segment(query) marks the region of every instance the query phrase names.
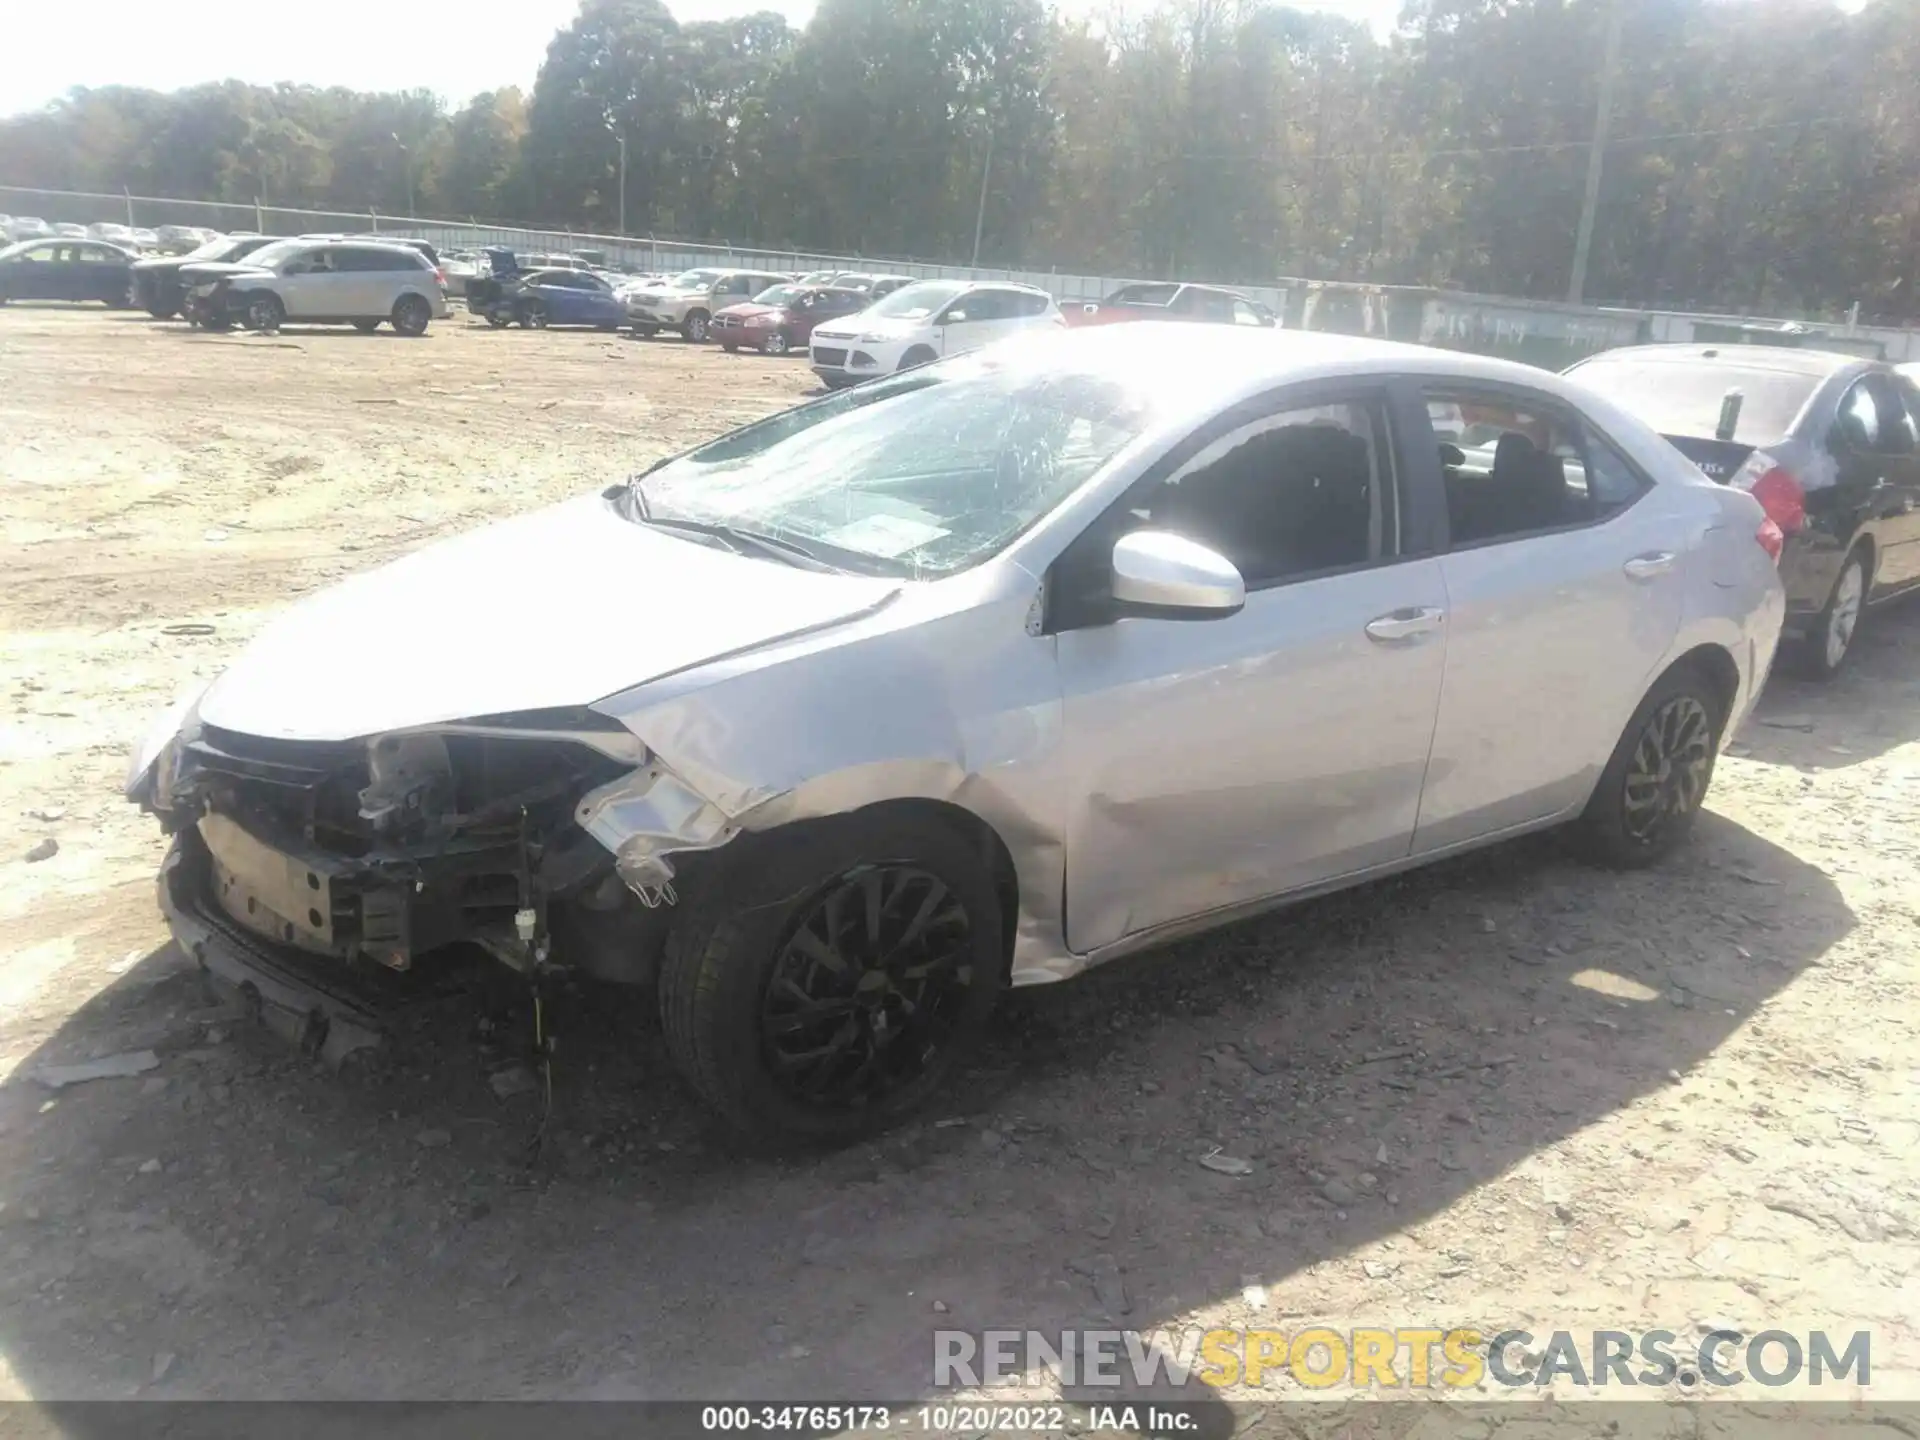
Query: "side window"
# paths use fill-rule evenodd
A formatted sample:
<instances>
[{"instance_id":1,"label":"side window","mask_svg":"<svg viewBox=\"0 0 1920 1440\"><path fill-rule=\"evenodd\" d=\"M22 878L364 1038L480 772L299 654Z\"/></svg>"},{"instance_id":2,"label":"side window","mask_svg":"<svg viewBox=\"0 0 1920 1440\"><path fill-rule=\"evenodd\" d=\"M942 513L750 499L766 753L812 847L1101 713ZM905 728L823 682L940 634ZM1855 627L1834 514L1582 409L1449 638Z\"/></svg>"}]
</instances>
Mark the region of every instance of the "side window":
<instances>
[{"instance_id":1,"label":"side window","mask_svg":"<svg viewBox=\"0 0 1920 1440\"><path fill-rule=\"evenodd\" d=\"M1184 298L1179 308L1196 319L1211 322L1226 322L1232 320L1231 298L1216 291L1190 290Z\"/></svg>"},{"instance_id":2,"label":"side window","mask_svg":"<svg viewBox=\"0 0 1920 1440\"><path fill-rule=\"evenodd\" d=\"M1588 517L1597 520L1606 519L1633 504L1650 488L1650 482L1616 447L1588 425L1582 427L1584 457L1568 465L1571 485L1574 472L1581 477Z\"/></svg>"},{"instance_id":3,"label":"side window","mask_svg":"<svg viewBox=\"0 0 1920 1440\"><path fill-rule=\"evenodd\" d=\"M1591 523L1632 502L1641 492L1641 482L1631 466L1615 452L1589 469L1587 428L1558 410L1516 397L1429 387L1425 397L1440 449L1451 541L1456 548L1572 525Z\"/></svg>"},{"instance_id":4,"label":"side window","mask_svg":"<svg viewBox=\"0 0 1920 1440\"><path fill-rule=\"evenodd\" d=\"M1029 317L1042 315L1046 313L1051 303L1049 297L1043 294L1022 292L1019 297L1019 314Z\"/></svg>"},{"instance_id":5,"label":"side window","mask_svg":"<svg viewBox=\"0 0 1920 1440\"><path fill-rule=\"evenodd\" d=\"M1148 527L1173 531L1215 549L1238 567L1250 587L1369 563L1397 552L1397 520L1383 427L1370 405L1347 403L1284 411L1229 433L1206 447L1155 491L1135 516Z\"/></svg>"},{"instance_id":6,"label":"side window","mask_svg":"<svg viewBox=\"0 0 1920 1440\"><path fill-rule=\"evenodd\" d=\"M1873 374L1863 378L1859 385L1871 399L1877 420L1877 436L1873 448L1881 453L1908 454L1915 448L1912 420L1891 377L1884 374Z\"/></svg>"},{"instance_id":7,"label":"side window","mask_svg":"<svg viewBox=\"0 0 1920 1440\"><path fill-rule=\"evenodd\" d=\"M1882 445L1880 397L1876 396L1867 378L1862 378L1849 389L1840 404L1840 426L1851 443L1863 449L1878 451Z\"/></svg>"},{"instance_id":8,"label":"side window","mask_svg":"<svg viewBox=\"0 0 1920 1440\"><path fill-rule=\"evenodd\" d=\"M1260 315L1249 302L1235 298L1232 304L1232 319L1234 324L1248 326L1260 326L1262 322Z\"/></svg>"},{"instance_id":9,"label":"side window","mask_svg":"<svg viewBox=\"0 0 1920 1440\"><path fill-rule=\"evenodd\" d=\"M1892 387L1900 406L1910 449L1920 449L1920 387L1903 378L1896 378Z\"/></svg>"},{"instance_id":10,"label":"side window","mask_svg":"<svg viewBox=\"0 0 1920 1440\"><path fill-rule=\"evenodd\" d=\"M110 263L118 258L115 254L104 247L95 245L79 246L78 258L82 263L97 264Z\"/></svg>"}]
</instances>

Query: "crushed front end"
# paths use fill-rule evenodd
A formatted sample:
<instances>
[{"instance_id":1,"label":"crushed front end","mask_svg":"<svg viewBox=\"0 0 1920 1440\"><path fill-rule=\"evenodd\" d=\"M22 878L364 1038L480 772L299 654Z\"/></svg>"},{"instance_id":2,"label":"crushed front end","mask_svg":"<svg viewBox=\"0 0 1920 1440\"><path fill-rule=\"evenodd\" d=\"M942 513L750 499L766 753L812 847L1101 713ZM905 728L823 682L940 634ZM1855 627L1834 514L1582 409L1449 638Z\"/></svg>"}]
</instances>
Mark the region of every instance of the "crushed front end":
<instances>
[{"instance_id":1,"label":"crushed front end","mask_svg":"<svg viewBox=\"0 0 1920 1440\"><path fill-rule=\"evenodd\" d=\"M180 943L210 975L283 1030L314 1048L340 1054L380 1038L383 1011L403 1000L420 957L460 945L475 946L528 976L553 964L556 934L570 962L613 979L635 979L665 920L646 909L614 870L613 856L574 821L574 808L584 793L630 772L640 753L630 734L584 713L578 731L478 724L341 742L271 740L192 723L184 727L135 783L140 798L176 838L160 879L161 904Z\"/></svg>"}]
</instances>

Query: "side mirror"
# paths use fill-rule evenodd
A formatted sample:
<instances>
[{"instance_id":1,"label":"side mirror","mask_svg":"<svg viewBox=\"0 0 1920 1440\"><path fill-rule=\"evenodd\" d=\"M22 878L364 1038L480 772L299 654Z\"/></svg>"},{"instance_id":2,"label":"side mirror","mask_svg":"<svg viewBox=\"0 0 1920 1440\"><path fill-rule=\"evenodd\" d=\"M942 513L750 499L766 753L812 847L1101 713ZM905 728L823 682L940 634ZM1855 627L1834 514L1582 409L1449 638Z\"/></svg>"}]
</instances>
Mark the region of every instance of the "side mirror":
<instances>
[{"instance_id":1,"label":"side mirror","mask_svg":"<svg viewBox=\"0 0 1920 1440\"><path fill-rule=\"evenodd\" d=\"M942 317L941 324L952 324L965 322L967 318L966 312L962 310L950 310Z\"/></svg>"},{"instance_id":2,"label":"side mirror","mask_svg":"<svg viewBox=\"0 0 1920 1440\"><path fill-rule=\"evenodd\" d=\"M1205 546L1170 532L1142 529L1117 540L1112 555L1114 597L1127 613L1174 619L1222 619L1243 610L1246 598L1244 579L1231 561Z\"/></svg>"}]
</instances>

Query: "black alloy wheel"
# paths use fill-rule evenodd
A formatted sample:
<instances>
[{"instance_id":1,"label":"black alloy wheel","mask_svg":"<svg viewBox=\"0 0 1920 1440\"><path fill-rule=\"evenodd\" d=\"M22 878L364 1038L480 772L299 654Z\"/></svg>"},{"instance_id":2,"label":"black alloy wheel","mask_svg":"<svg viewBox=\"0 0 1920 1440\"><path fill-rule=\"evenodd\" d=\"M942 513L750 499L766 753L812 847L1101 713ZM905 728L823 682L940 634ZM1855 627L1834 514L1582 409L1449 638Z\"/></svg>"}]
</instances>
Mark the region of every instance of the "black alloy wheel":
<instances>
[{"instance_id":1,"label":"black alloy wheel","mask_svg":"<svg viewBox=\"0 0 1920 1440\"><path fill-rule=\"evenodd\" d=\"M1685 822L1702 805L1714 763L1715 726L1702 702L1689 694L1668 699L1649 719L1639 735L1625 779L1623 827L1628 836L1646 846L1658 846L1663 828Z\"/></svg>"},{"instance_id":2,"label":"black alloy wheel","mask_svg":"<svg viewBox=\"0 0 1920 1440\"><path fill-rule=\"evenodd\" d=\"M974 948L972 920L958 895L937 877L911 864L883 863L860 866L834 879L805 906L783 942L763 995L760 1029L763 1050L778 1087L787 1097L813 1108L850 1109L871 1105L920 1080L955 1033L971 985Z\"/></svg>"}]
</instances>

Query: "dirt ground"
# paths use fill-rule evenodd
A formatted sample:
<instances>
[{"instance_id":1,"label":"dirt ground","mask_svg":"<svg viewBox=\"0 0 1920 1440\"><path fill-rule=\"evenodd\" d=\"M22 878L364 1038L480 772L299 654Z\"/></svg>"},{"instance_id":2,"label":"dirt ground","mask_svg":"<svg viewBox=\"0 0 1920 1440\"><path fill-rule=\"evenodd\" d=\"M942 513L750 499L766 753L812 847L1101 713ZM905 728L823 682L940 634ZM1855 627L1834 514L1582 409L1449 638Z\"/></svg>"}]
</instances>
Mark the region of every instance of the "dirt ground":
<instances>
[{"instance_id":1,"label":"dirt ground","mask_svg":"<svg viewBox=\"0 0 1920 1440\"><path fill-rule=\"evenodd\" d=\"M777 1163L727 1152L669 1073L638 1004L587 990L561 998L551 1118L536 1095L495 1096L481 1054L525 1020L511 1007L453 1013L395 1066L358 1077L323 1072L209 1008L154 909L158 828L119 798L126 746L160 706L219 666L289 599L441 535L588 488L807 392L805 365L586 333L489 331L456 318L420 341L340 331L209 338L122 314L15 306L0 314L0 1397L912 1397L928 1391L934 1328L1311 1324L1553 1329L1872 1331L1872 1398L1920 1398L1920 1053L1914 1041L1920 802L1920 606L1874 616L1850 673L1827 690L1779 680L1720 771L1696 843L1658 873L1598 873L1539 838L1235 928L1009 1004L983 1060L928 1122L833 1157ZM147 1048L161 1059L148 1074L49 1090L41 1066ZM341 635L343 677L357 647L407 639ZM1202 1167L1211 1152L1249 1162L1245 1176Z\"/></svg>"}]
</instances>

